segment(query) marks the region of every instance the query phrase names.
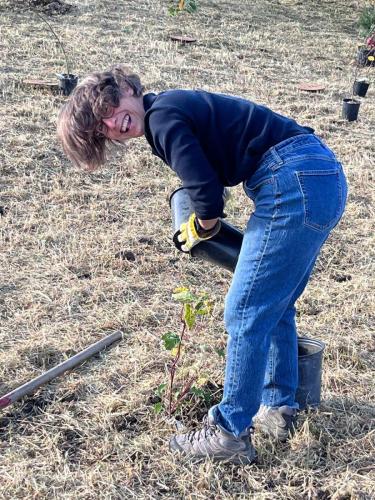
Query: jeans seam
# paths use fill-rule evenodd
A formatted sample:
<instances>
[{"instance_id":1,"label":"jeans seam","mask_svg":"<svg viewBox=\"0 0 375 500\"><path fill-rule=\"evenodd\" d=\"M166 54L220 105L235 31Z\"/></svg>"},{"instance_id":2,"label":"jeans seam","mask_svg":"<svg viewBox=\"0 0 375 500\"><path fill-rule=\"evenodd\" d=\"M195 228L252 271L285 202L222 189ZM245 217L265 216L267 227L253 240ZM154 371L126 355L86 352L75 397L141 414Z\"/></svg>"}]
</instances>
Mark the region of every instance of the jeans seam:
<instances>
[{"instance_id":1,"label":"jeans seam","mask_svg":"<svg viewBox=\"0 0 375 500\"><path fill-rule=\"evenodd\" d=\"M272 184L274 181L273 177L271 177L260 182L255 185L255 186L251 188L246 185L247 180L246 182L245 180L245 192L246 194L246 190L252 192L253 192L262 187L269 184Z\"/></svg>"},{"instance_id":2,"label":"jeans seam","mask_svg":"<svg viewBox=\"0 0 375 500\"><path fill-rule=\"evenodd\" d=\"M269 352L270 365L270 368L269 373L270 381L274 381L275 379L275 373L274 352L274 348L271 344ZM273 407L275 398L275 388L273 384L271 387L269 404L266 406L270 406Z\"/></svg>"},{"instance_id":3,"label":"jeans seam","mask_svg":"<svg viewBox=\"0 0 375 500\"><path fill-rule=\"evenodd\" d=\"M299 175L300 174L303 176L325 175L329 175L336 174L340 173L340 170L338 168L332 169L332 168L328 170L305 170L297 171L295 172Z\"/></svg>"},{"instance_id":4,"label":"jeans seam","mask_svg":"<svg viewBox=\"0 0 375 500\"><path fill-rule=\"evenodd\" d=\"M275 183L276 187L275 198L275 217L277 213L279 208L280 202L280 198L281 194L277 180L276 175L275 178ZM272 349L271 368L271 380L274 381L275 379L275 367L274 350L273 346L270 346L270 349ZM270 406L274 407L272 406L274 405L276 390L275 392L275 387L273 384L271 391L271 402Z\"/></svg>"},{"instance_id":5,"label":"jeans seam","mask_svg":"<svg viewBox=\"0 0 375 500\"><path fill-rule=\"evenodd\" d=\"M232 396L238 388L239 383L237 374L238 370L239 361L238 356L240 341L243 337L244 325L244 316L246 308L245 306L248 302L254 287L256 281L258 276L259 269L263 261L263 260L271 233L273 224L277 213L278 207L277 200L275 201L273 211L272 217L266 229L266 235L263 248L258 263L250 288L245 301L244 302L243 309L241 317L241 321L238 334L236 338L236 350L234 356L234 363L235 367L231 374L230 379L230 383L231 391L227 398L232 401ZM276 190L277 188L277 182L273 182L274 187L276 184L276 189L274 189L274 196L275 200L276 200L277 194ZM230 402L227 406L234 407ZM233 385L236 384L236 387Z\"/></svg>"},{"instance_id":6,"label":"jeans seam","mask_svg":"<svg viewBox=\"0 0 375 500\"><path fill-rule=\"evenodd\" d=\"M298 162L310 160L319 160L323 161L337 165L338 162L335 158L320 154L307 154L303 155L298 155L294 157L290 158L288 158L286 163L287 165L292 164Z\"/></svg>"}]
</instances>

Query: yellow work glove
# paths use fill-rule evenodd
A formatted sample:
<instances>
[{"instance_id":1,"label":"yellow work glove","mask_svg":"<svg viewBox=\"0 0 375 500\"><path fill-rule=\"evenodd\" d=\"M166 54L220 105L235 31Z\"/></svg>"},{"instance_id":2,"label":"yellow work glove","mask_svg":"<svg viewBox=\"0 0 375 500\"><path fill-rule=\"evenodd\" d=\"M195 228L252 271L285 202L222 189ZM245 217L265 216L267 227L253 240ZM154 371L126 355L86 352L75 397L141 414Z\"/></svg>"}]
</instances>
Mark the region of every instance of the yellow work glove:
<instances>
[{"instance_id":1,"label":"yellow work glove","mask_svg":"<svg viewBox=\"0 0 375 500\"><path fill-rule=\"evenodd\" d=\"M183 252L189 253L192 248L200 242L207 240L211 238L217 234L220 231L221 223L219 219L212 229L206 230L200 226L197 218L194 212L193 214L190 215L189 219L186 223L182 223L179 230L174 237L173 240L177 248Z\"/></svg>"}]
</instances>

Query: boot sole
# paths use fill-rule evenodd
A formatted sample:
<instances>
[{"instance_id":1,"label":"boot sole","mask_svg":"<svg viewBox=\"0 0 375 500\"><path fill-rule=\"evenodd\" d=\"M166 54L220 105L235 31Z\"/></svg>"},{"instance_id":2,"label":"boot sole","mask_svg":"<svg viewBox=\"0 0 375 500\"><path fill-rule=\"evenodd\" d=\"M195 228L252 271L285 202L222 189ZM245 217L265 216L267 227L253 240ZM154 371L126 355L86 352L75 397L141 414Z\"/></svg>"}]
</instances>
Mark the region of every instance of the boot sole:
<instances>
[{"instance_id":1,"label":"boot sole","mask_svg":"<svg viewBox=\"0 0 375 500\"><path fill-rule=\"evenodd\" d=\"M210 456L211 455L200 456L190 455L185 452L178 444L173 438L169 445L169 450L176 456L191 462L197 463L208 459L214 462L230 463L237 465L248 465L256 463L258 458L257 453L255 452L249 456L245 455L234 455L230 457Z\"/></svg>"}]
</instances>

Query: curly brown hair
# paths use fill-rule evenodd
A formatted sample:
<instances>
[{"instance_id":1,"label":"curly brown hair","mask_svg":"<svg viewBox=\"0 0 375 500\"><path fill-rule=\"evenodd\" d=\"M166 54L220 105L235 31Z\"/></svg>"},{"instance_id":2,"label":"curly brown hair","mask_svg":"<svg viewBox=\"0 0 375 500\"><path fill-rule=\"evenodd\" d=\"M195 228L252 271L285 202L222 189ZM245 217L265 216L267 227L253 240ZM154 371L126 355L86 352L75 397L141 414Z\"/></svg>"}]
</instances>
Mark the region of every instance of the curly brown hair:
<instances>
[{"instance_id":1,"label":"curly brown hair","mask_svg":"<svg viewBox=\"0 0 375 500\"><path fill-rule=\"evenodd\" d=\"M113 109L118 106L124 89L132 88L135 97L142 96L144 89L138 76L122 65L116 65L103 72L94 72L90 74L77 86L68 100L60 111L57 122L57 133L65 153L74 164L89 170L93 170L105 163L108 146L114 142L107 139L98 129L102 119L112 115Z\"/></svg>"}]
</instances>

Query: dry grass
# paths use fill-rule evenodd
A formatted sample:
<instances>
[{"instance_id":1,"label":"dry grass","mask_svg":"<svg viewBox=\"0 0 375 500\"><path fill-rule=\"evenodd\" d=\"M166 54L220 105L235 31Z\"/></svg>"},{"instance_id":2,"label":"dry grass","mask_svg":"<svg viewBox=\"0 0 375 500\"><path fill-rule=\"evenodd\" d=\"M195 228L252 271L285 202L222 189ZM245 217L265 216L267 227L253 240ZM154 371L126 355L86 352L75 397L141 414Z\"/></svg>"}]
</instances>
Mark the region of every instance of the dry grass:
<instances>
[{"instance_id":1,"label":"dry grass","mask_svg":"<svg viewBox=\"0 0 375 500\"><path fill-rule=\"evenodd\" d=\"M363 2L305 0L201 1L197 15L172 18L166 14L166 0L71 1L77 8L69 14L52 18L52 23L63 38L78 75L119 61L129 63L142 75L149 90L196 87L246 96L313 127L340 156L349 178L350 194L345 218L325 246L309 287L300 302L299 331L327 342L322 409L301 416L301 428L289 445L276 446L256 435L260 465L242 468L208 463L193 465L173 460L165 446L173 428L169 422L153 413L153 391L165 378L166 355L159 340L164 331L178 328L178 307L169 296L175 284L183 284L208 291L216 303L211 322L197 334L198 342L191 348L189 361L199 363L213 384L222 384L223 363L214 351L225 343L222 321L223 301L230 279L229 273L178 255L171 244L170 214L166 198L178 182L173 173L151 154L144 139L130 145L127 154L116 153L105 170L89 175L72 169L55 140L55 116L64 98L19 84L27 76L47 78L64 69L62 53L39 19L22 10L22 2L0 0L0 77L2 126L0 132L1 204L6 214L1 217L0 294L1 313L0 393L4 393L102 337L108 331L119 328L126 333L121 343L0 414L0 498L116 499L147 498L371 499L374 494L374 376L373 260L375 83L361 106L359 122L347 123L340 118L341 98L349 91L353 70L351 63L358 39L355 23ZM231 222L243 227L251 207L238 187L229 210ZM325 83L326 92L312 95L295 90L301 80ZM198 403L182 410L184 424L194 424L206 409ZM180 46L167 39L172 32L193 35L199 40L195 45ZM134 252L135 260L118 259L118 251Z\"/></svg>"}]
</instances>

